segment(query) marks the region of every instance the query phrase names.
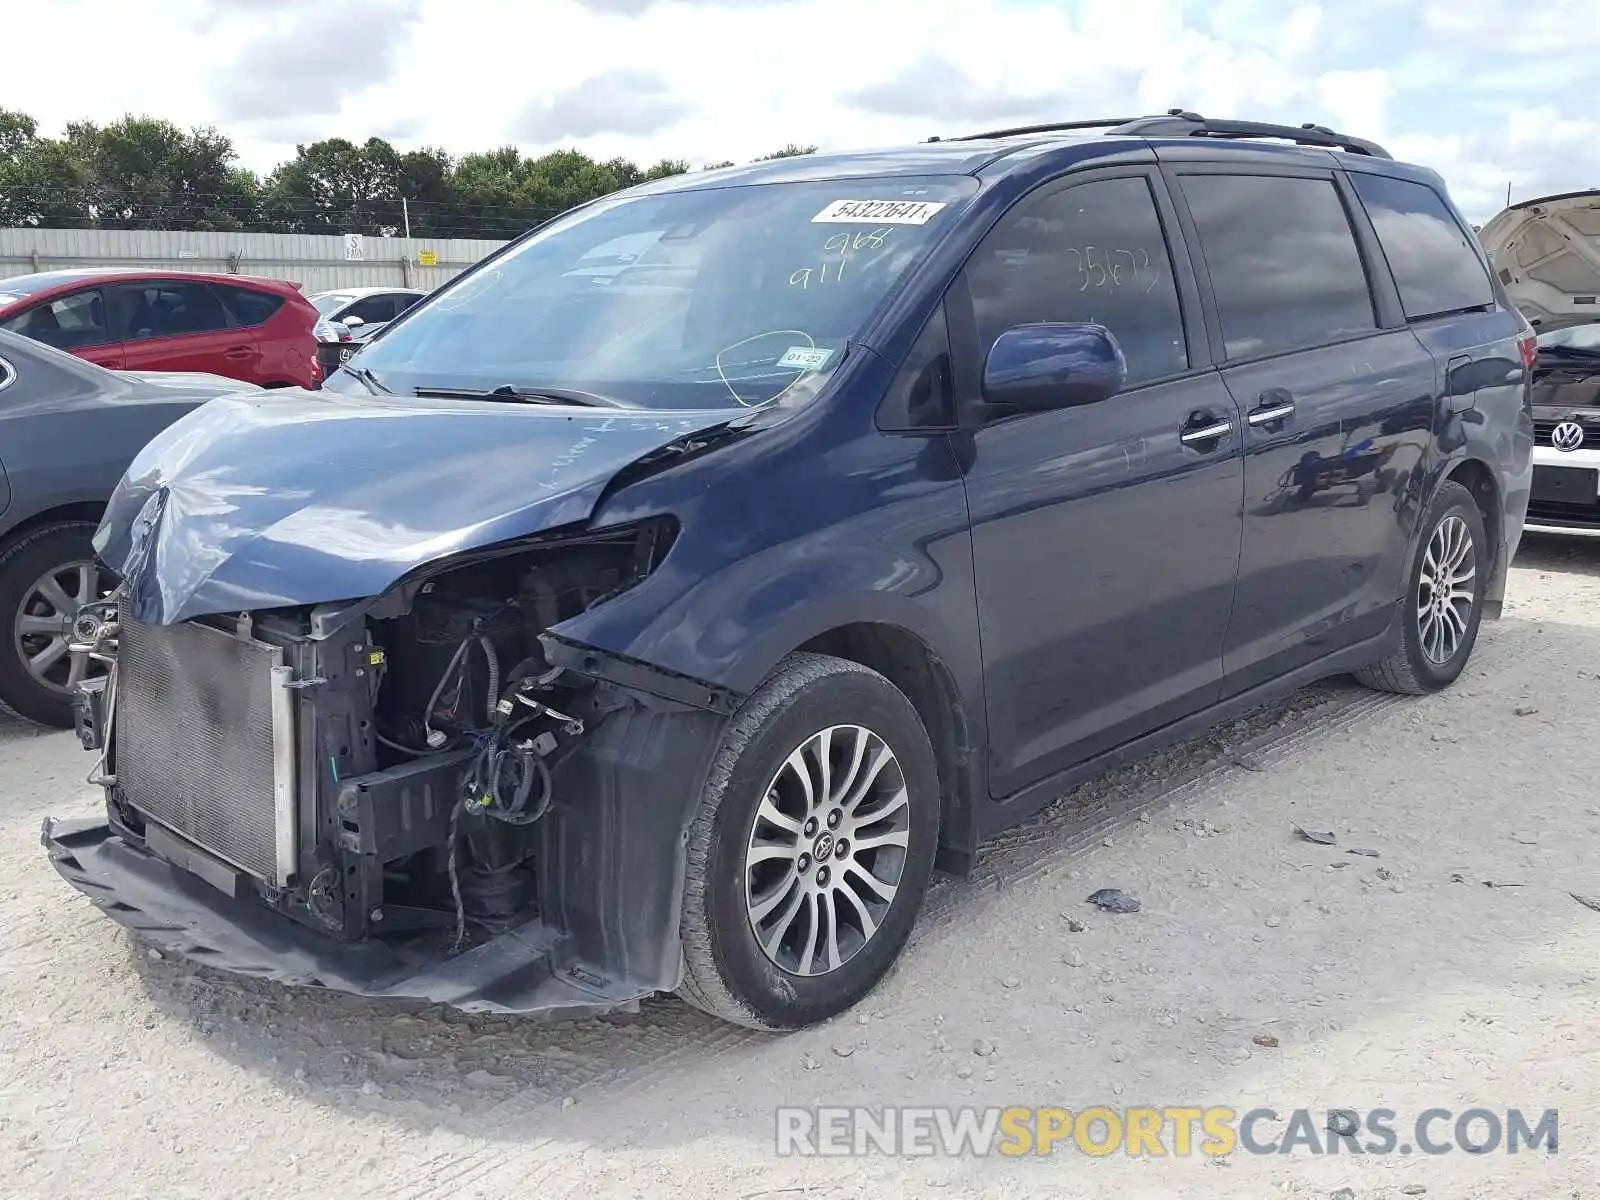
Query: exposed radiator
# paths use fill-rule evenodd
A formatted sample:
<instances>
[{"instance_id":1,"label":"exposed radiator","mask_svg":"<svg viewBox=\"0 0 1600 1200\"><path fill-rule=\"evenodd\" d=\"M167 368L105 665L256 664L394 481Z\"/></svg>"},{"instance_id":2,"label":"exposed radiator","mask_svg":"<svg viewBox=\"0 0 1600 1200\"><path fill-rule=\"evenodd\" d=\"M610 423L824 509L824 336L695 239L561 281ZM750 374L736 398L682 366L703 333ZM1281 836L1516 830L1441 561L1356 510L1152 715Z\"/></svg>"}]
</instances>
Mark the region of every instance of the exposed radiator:
<instances>
[{"instance_id":1,"label":"exposed radiator","mask_svg":"<svg viewBox=\"0 0 1600 1200\"><path fill-rule=\"evenodd\" d=\"M279 885L287 883L297 864L293 742L294 697L282 649L192 622L169 626L142 625L124 611L120 616L115 718L115 769L119 790L136 810L252 876Z\"/></svg>"}]
</instances>

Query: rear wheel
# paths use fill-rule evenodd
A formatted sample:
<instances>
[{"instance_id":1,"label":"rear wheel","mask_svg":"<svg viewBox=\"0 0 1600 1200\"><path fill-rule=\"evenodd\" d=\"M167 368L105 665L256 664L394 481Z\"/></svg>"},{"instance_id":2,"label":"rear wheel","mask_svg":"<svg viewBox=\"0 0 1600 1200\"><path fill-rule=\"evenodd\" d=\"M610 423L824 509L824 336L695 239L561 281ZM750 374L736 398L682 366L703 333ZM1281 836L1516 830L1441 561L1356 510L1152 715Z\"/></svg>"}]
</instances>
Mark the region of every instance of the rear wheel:
<instances>
[{"instance_id":1,"label":"rear wheel","mask_svg":"<svg viewBox=\"0 0 1600 1200\"><path fill-rule=\"evenodd\" d=\"M72 725L72 693L87 669L85 660L68 652L73 621L81 605L105 595L112 584L95 562L91 539L96 525L83 521L66 521L31 530L0 548L0 686L0 710L46 725L65 728Z\"/></svg>"},{"instance_id":2,"label":"rear wheel","mask_svg":"<svg viewBox=\"0 0 1600 1200\"><path fill-rule=\"evenodd\" d=\"M940 818L939 780L928 735L910 701L878 673L850 661L803 653L793 655L751 696L724 733L690 837L682 935L685 959L684 999L715 1016L760 1029L794 1029L824 1020L856 1003L881 981L908 939L931 874Z\"/></svg>"},{"instance_id":3,"label":"rear wheel","mask_svg":"<svg viewBox=\"0 0 1600 1200\"><path fill-rule=\"evenodd\" d=\"M1460 485L1448 480L1440 485L1424 520L1407 579L1406 599L1402 607L1403 638L1401 648L1387 659L1355 672L1359 681L1378 690L1408 694L1426 694L1450 685L1462 672L1472 652L1481 621L1484 594L1491 565L1486 534L1481 515L1470 493Z\"/></svg>"}]
</instances>

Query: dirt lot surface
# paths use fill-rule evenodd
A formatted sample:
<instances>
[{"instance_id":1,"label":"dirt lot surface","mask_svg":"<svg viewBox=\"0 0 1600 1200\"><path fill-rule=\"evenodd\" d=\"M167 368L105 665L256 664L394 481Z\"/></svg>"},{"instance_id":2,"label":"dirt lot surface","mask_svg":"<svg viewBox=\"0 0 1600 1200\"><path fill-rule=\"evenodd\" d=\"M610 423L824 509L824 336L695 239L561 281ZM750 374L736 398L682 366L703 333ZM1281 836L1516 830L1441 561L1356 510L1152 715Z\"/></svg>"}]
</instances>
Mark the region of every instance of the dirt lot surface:
<instances>
[{"instance_id":1,"label":"dirt lot surface","mask_svg":"<svg viewBox=\"0 0 1600 1200\"><path fill-rule=\"evenodd\" d=\"M1600 898L1600 797L1592 783L1600 732L1600 546L1526 545L1514 571L1506 619L1487 628L1468 672L1449 693L1421 701L1379 696L1340 680L1077 790L1039 820L988 846L974 878L940 883L901 967L861 1011L806 1034L769 1038L720 1025L671 1000L648 1005L638 1017L562 1026L394 1007L234 980L149 954L54 875L36 839L42 816L92 813L87 760L70 736L0 725L0 1172L11 1196L662 1196L826 1198L863 1196L1282 1197L1600 1197L1600 917L1568 893ZM773 1109L781 1104L1155 1106L1395 1109L1400 1130L1425 1108L1560 1109L1560 1152L1368 1156L1088 1157L1072 1149L1023 1159L777 1157ZM1144 910L1115 917L1083 901L1105 885L1136 892ZM1331 848L1296 838L1295 826L1337 835Z\"/></svg>"}]
</instances>

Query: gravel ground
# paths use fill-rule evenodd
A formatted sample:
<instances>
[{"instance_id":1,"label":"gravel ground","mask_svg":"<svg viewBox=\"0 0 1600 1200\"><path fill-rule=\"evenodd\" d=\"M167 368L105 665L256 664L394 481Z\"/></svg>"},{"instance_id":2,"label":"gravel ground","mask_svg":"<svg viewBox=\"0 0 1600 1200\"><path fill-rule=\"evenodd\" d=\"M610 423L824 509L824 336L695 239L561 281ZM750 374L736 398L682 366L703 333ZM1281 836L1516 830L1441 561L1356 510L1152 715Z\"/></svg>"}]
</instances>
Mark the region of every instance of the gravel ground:
<instances>
[{"instance_id":1,"label":"gravel ground","mask_svg":"<svg viewBox=\"0 0 1600 1200\"><path fill-rule=\"evenodd\" d=\"M671 1000L647 1005L638 1017L561 1026L379 1005L231 979L150 955L55 876L36 840L41 817L93 812L87 760L71 737L0 724L0 1177L11 1196L267 1196L322 1194L465 1198L519 1195L829 1197L925 1195L1182 1197L1291 1196L1599 1197L1600 918L1568 893L1600 897L1600 799L1588 783L1590 716L1600 702L1600 547L1530 541L1514 569L1506 619L1486 629L1469 671L1449 693L1422 701L1384 697L1335 681L1078 789L1033 823L989 844L973 879L939 881L904 963L862 1011L805 1034L766 1038L718 1024ZM1086 1157L1074 1150L1026 1159L777 1157L772 1109L781 1104L1229 1105L1239 1109L1393 1108L1400 1126L1426 1108L1561 1109L1560 1154L1405 1156ZM1103 915L1082 902L1101 886L1123 887L1144 899L1139 914ZM1336 833L1334 848L1298 840L1293 826Z\"/></svg>"}]
</instances>

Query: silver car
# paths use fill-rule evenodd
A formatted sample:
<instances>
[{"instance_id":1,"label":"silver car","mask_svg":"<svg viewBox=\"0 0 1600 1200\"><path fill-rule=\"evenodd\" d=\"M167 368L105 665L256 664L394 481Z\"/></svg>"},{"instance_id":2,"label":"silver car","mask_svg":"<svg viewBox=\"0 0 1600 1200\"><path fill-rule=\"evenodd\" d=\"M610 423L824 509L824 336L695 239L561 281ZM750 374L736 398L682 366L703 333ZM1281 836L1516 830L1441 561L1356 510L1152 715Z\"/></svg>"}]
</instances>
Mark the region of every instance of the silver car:
<instances>
[{"instance_id":1,"label":"silver car","mask_svg":"<svg viewBox=\"0 0 1600 1200\"><path fill-rule=\"evenodd\" d=\"M51 726L71 726L71 690L86 669L83 659L67 650L78 606L105 593L111 586L95 563L91 540L107 498L133 458L151 437L203 402L221 394L263 390L233 379L197 373L128 373L111 371L19 335L0 331L0 710Z\"/></svg>"}]
</instances>

